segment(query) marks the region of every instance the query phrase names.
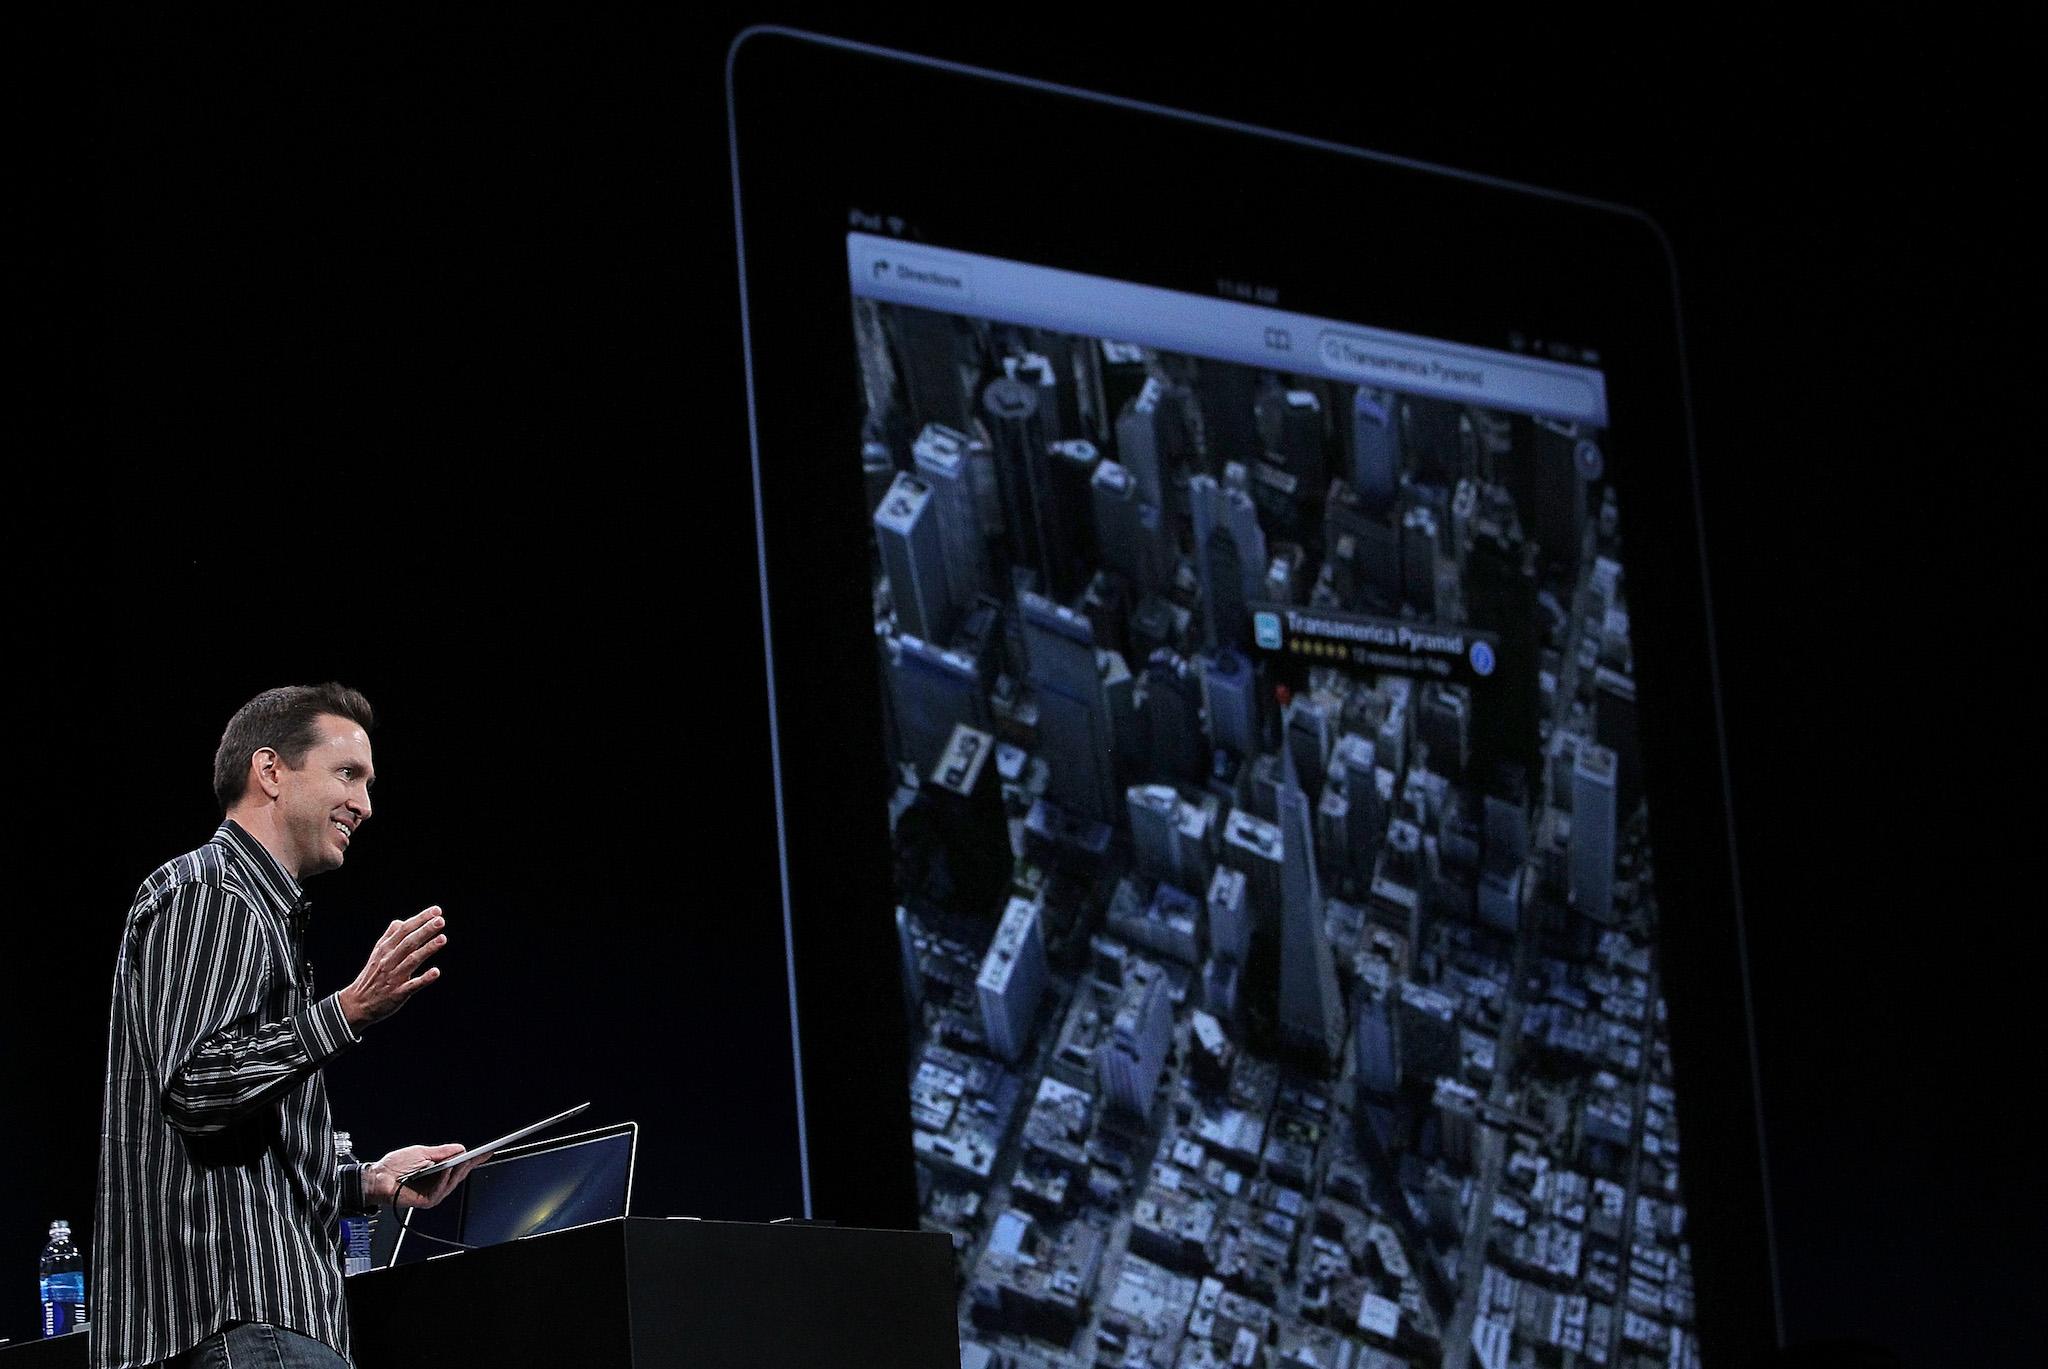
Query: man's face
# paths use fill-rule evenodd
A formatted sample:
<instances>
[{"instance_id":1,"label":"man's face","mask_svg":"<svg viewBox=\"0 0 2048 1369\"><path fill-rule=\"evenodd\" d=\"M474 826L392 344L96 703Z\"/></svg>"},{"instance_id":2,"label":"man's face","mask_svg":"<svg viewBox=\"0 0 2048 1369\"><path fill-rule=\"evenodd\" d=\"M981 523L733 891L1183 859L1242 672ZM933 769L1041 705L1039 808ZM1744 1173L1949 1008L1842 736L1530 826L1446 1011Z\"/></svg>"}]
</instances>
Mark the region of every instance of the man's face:
<instances>
[{"instance_id":1,"label":"man's face","mask_svg":"<svg viewBox=\"0 0 2048 1369\"><path fill-rule=\"evenodd\" d=\"M277 802L282 833L296 859L298 879L341 866L354 833L371 814L370 786L374 778L369 740L360 726L347 718L328 714L317 719L318 738L295 769L279 759L276 772L280 786Z\"/></svg>"}]
</instances>

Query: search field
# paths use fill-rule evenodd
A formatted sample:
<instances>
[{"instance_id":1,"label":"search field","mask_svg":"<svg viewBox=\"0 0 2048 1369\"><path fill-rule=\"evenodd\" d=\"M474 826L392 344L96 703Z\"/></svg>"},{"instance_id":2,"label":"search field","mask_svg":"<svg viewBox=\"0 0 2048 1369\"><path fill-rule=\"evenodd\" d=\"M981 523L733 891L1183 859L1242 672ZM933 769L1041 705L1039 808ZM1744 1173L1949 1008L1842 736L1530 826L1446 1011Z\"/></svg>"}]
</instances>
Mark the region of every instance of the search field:
<instances>
[{"instance_id":1,"label":"search field","mask_svg":"<svg viewBox=\"0 0 2048 1369\"><path fill-rule=\"evenodd\" d=\"M1608 422L1603 375L1596 369L1368 328L1362 325L978 254L933 249L854 231L847 238L850 285L856 296L1286 371L1603 426Z\"/></svg>"}]
</instances>

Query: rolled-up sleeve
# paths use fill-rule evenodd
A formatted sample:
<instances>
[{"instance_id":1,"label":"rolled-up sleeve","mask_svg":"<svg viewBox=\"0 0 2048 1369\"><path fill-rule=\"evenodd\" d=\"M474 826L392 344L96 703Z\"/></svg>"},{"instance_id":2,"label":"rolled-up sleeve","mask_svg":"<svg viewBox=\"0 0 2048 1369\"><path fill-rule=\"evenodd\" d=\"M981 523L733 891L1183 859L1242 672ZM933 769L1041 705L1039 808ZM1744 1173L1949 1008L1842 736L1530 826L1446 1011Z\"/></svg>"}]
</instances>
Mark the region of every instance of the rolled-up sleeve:
<instances>
[{"instance_id":1,"label":"rolled-up sleeve","mask_svg":"<svg viewBox=\"0 0 2048 1369\"><path fill-rule=\"evenodd\" d=\"M143 1025L147 1049L155 1066L165 1118L174 1129L196 1135L223 1131L275 1100L355 1041L334 995L315 1002L296 1014L274 1021L261 1020L270 995L272 969L257 916L241 897L216 885L186 882L168 890L141 938L132 1021Z\"/></svg>"}]
</instances>

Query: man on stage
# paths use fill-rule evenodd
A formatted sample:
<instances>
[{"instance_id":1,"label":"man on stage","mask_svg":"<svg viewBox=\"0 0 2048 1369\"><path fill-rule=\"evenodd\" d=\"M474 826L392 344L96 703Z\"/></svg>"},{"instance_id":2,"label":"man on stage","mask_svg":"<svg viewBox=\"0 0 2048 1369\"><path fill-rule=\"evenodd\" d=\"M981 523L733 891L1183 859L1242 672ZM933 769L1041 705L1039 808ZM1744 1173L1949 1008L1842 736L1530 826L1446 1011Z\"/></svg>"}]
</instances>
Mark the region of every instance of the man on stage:
<instances>
[{"instance_id":1,"label":"man on stage","mask_svg":"<svg viewBox=\"0 0 2048 1369\"><path fill-rule=\"evenodd\" d=\"M164 865L142 882L128 914L114 977L94 1240L91 1318L95 1369L173 1362L181 1366L341 1366L350 1361L338 1218L379 1204L434 1206L461 1181L468 1166L402 1187L399 1176L460 1152L459 1145L410 1146L363 1165L338 1165L321 1066L440 976L426 961L447 942L444 913L434 906L386 928L353 983L317 1001L303 947L306 878L340 866L372 809L371 707L356 690L331 684L268 689L231 718L214 759L214 787L225 818L207 844Z\"/></svg>"}]
</instances>

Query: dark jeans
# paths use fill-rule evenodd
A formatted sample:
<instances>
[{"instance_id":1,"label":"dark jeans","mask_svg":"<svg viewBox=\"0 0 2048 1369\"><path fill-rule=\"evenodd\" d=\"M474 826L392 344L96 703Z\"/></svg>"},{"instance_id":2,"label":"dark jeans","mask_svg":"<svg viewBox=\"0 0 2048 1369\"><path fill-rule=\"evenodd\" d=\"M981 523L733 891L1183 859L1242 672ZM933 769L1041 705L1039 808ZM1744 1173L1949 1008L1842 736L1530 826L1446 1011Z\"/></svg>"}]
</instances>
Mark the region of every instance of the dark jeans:
<instances>
[{"instance_id":1,"label":"dark jeans","mask_svg":"<svg viewBox=\"0 0 2048 1369\"><path fill-rule=\"evenodd\" d=\"M233 1323L169 1362L166 1369L347 1369L347 1361L325 1344L290 1330L261 1323Z\"/></svg>"}]
</instances>

